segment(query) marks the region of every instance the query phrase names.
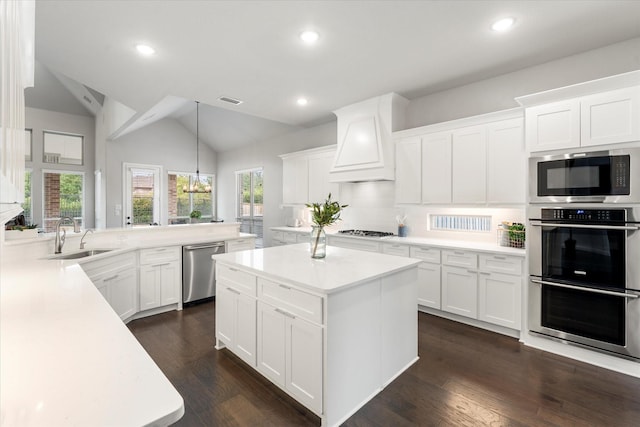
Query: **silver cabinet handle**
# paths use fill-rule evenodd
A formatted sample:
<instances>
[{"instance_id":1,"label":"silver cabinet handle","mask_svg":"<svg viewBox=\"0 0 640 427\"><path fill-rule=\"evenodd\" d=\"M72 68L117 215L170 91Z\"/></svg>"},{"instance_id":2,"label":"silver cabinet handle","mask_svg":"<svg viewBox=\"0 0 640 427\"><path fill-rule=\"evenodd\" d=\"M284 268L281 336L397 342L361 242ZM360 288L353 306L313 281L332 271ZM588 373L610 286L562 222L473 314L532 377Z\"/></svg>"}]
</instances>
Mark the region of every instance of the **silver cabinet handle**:
<instances>
[{"instance_id":1,"label":"silver cabinet handle","mask_svg":"<svg viewBox=\"0 0 640 427\"><path fill-rule=\"evenodd\" d=\"M453 253L456 255L465 255L465 254L464 252L454 251Z\"/></svg>"},{"instance_id":2,"label":"silver cabinet handle","mask_svg":"<svg viewBox=\"0 0 640 427\"><path fill-rule=\"evenodd\" d=\"M296 317L292 314L286 311L279 308L275 308L275 311L281 314L290 318L295 319Z\"/></svg>"},{"instance_id":3,"label":"silver cabinet handle","mask_svg":"<svg viewBox=\"0 0 640 427\"><path fill-rule=\"evenodd\" d=\"M591 229L614 230L639 230L640 227L636 226L620 226L598 225L567 224L561 223L548 223L537 221L532 221L529 223L533 226L547 226L568 228Z\"/></svg>"},{"instance_id":4,"label":"silver cabinet handle","mask_svg":"<svg viewBox=\"0 0 640 427\"><path fill-rule=\"evenodd\" d=\"M279 284L279 288L280 287L287 290L291 290L291 287L281 284Z\"/></svg>"},{"instance_id":5,"label":"silver cabinet handle","mask_svg":"<svg viewBox=\"0 0 640 427\"><path fill-rule=\"evenodd\" d=\"M552 282L534 279L530 279L531 282L538 284L564 288L582 291L620 297L632 299L637 299L640 297L638 295L621 292L609 291L597 289L583 287Z\"/></svg>"},{"instance_id":6,"label":"silver cabinet handle","mask_svg":"<svg viewBox=\"0 0 640 427\"><path fill-rule=\"evenodd\" d=\"M479 274L484 275L490 276L489 275L492 273L482 271L480 271Z\"/></svg>"},{"instance_id":7,"label":"silver cabinet handle","mask_svg":"<svg viewBox=\"0 0 640 427\"><path fill-rule=\"evenodd\" d=\"M110 281L115 279L118 278L119 275L117 274L108 278L103 279L104 282Z\"/></svg>"},{"instance_id":8,"label":"silver cabinet handle","mask_svg":"<svg viewBox=\"0 0 640 427\"><path fill-rule=\"evenodd\" d=\"M233 293L238 295L242 294L240 292L235 289L228 287L227 286L227 290L228 290Z\"/></svg>"},{"instance_id":9,"label":"silver cabinet handle","mask_svg":"<svg viewBox=\"0 0 640 427\"><path fill-rule=\"evenodd\" d=\"M228 267L230 271L238 272L238 269L232 267Z\"/></svg>"},{"instance_id":10,"label":"silver cabinet handle","mask_svg":"<svg viewBox=\"0 0 640 427\"><path fill-rule=\"evenodd\" d=\"M500 256L494 255L493 258L499 260L506 260L506 257L504 256Z\"/></svg>"}]
</instances>

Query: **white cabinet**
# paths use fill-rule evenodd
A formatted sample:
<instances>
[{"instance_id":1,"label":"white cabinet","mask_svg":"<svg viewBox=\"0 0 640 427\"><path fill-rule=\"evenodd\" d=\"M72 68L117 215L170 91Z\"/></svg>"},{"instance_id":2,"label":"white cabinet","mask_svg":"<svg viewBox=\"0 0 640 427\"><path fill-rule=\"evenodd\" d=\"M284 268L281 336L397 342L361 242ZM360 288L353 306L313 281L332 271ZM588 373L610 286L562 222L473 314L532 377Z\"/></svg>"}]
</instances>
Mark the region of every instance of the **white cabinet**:
<instances>
[{"instance_id":1,"label":"white cabinet","mask_svg":"<svg viewBox=\"0 0 640 427\"><path fill-rule=\"evenodd\" d=\"M248 238L229 240L225 242L226 246L226 252L233 252L245 250L250 250L255 248L255 239L247 237Z\"/></svg>"},{"instance_id":2,"label":"white cabinet","mask_svg":"<svg viewBox=\"0 0 640 427\"><path fill-rule=\"evenodd\" d=\"M487 202L491 204L524 204L526 200L526 175L525 171L526 159L526 152L524 144L523 118L517 118L493 123L487 125Z\"/></svg>"},{"instance_id":3,"label":"white cabinet","mask_svg":"<svg viewBox=\"0 0 640 427\"><path fill-rule=\"evenodd\" d=\"M360 250L372 252L380 252L381 249L380 242L376 241L361 239L345 237L339 237L331 234L328 238L328 245L342 247L344 248Z\"/></svg>"},{"instance_id":4,"label":"white cabinet","mask_svg":"<svg viewBox=\"0 0 640 427\"><path fill-rule=\"evenodd\" d=\"M408 245L395 243L382 243L382 253L399 256L410 257L410 248Z\"/></svg>"},{"instance_id":5,"label":"white cabinet","mask_svg":"<svg viewBox=\"0 0 640 427\"><path fill-rule=\"evenodd\" d=\"M138 276L136 266L136 256L134 252L119 255L88 262L82 264L82 268L99 291L121 319L126 321L138 311Z\"/></svg>"},{"instance_id":6,"label":"white cabinet","mask_svg":"<svg viewBox=\"0 0 640 427\"><path fill-rule=\"evenodd\" d=\"M618 143L632 142L640 140L640 86L634 86L556 102L533 106L526 109L525 115L526 121L526 140L528 150L532 152L594 146Z\"/></svg>"},{"instance_id":7,"label":"white cabinet","mask_svg":"<svg viewBox=\"0 0 640 427\"><path fill-rule=\"evenodd\" d=\"M479 279L479 320L518 330L521 328L521 292L523 285L522 275L523 271L522 258L510 256L487 254L481 254L479 261L480 266Z\"/></svg>"},{"instance_id":8,"label":"white cabinet","mask_svg":"<svg viewBox=\"0 0 640 427\"><path fill-rule=\"evenodd\" d=\"M406 203L421 203L422 194L421 193L421 187L422 177L421 172L422 142L420 137L404 139L396 141L396 169L395 192L397 204Z\"/></svg>"},{"instance_id":9,"label":"white cabinet","mask_svg":"<svg viewBox=\"0 0 640 427\"><path fill-rule=\"evenodd\" d=\"M410 247L410 257L424 260L419 264L418 277L418 304L440 310L441 306L441 250L436 248L416 247Z\"/></svg>"},{"instance_id":10,"label":"white cabinet","mask_svg":"<svg viewBox=\"0 0 640 427\"><path fill-rule=\"evenodd\" d=\"M453 132L452 139L452 203L484 203L486 200L486 158L487 154L486 145L486 126L471 126L473 127L464 128Z\"/></svg>"},{"instance_id":11,"label":"white cabinet","mask_svg":"<svg viewBox=\"0 0 640 427\"><path fill-rule=\"evenodd\" d=\"M529 151L543 151L548 150L578 147L580 144L580 105L578 100L568 100L564 101L527 108L525 113L526 125L526 138Z\"/></svg>"},{"instance_id":12,"label":"white cabinet","mask_svg":"<svg viewBox=\"0 0 640 427\"><path fill-rule=\"evenodd\" d=\"M478 277L476 271L469 270L464 268L442 265L442 310L463 316L473 318L477 318L478 284Z\"/></svg>"},{"instance_id":13,"label":"white cabinet","mask_svg":"<svg viewBox=\"0 0 640 427\"><path fill-rule=\"evenodd\" d=\"M449 132L427 135L422 140L422 202L432 204L445 204L451 202L452 188L452 166L451 135L450 131ZM397 167L403 167L401 164Z\"/></svg>"},{"instance_id":14,"label":"white cabinet","mask_svg":"<svg viewBox=\"0 0 640 427\"><path fill-rule=\"evenodd\" d=\"M580 134L582 146L588 146L635 141L640 140L640 86L606 92L582 98L580 102L581 121Z\"/></svg>"},{"instance_id":15,"label":"white cabinet","mask_svg":"<svg viewBox=\"0 0 640 427\"><path fill-rule=\"evenodd\" d=\"M329 182L329 172L335 156L335 145L281 155L283 163L283 205L300 205L308 203L324 201L330 192L334 200L339 199L339 184Z\"/></svg>"},{"instance_id":16,"label":"white cabinet","mask_svg":"<svg viewBox=\"0 0 640 427\"><path fill-rule=\"evenodd\" d=\"M256 277L245 272L225 266L216 265L216 329L217 349L225 346L244 361L254 367L256 366L256 311L257 307L256 294Z\"/></svg>"},{"instance_id":17,"label":"white cabinet","mask_svg":"<svg viewBox=\"0 0 640 427\"><path fill-rule=\"evenodd\" d=\"M172 304L180 303L181 299L181 280L182 276L181 265L181 247L170 247L166 248L141 249L140 253L140 310L142 311Z\"/></svg>"},{"instance_id":18,"label":"white cabinet","mask_svg":"<svg viewBox=\"0 0 640 427\"><path fill-rule=\"evenodd\" d=\"M295 156L291 157L283 158L283 204L303 204L308 202L308 161L306 157L302 156Z\"/></svg>"},{"instance_id":19,"label":"white cabinet","mask_svg":"<svg viewBox=\"0 0 640 427\"><path fill-rule=\"evenodd\" d=\"M299 401L317 413L322 411L322 352L323 332L322 327L303 320L284 310L265 303L259 300L258 305L257 339L258 345L258 358L257 369L276 384L285 389Z\"/></svg>"},{"instance_id":20,"label":"white cabinet","mask_svg":"<svg viewBox=\"0 0 640 427\"><path fill-rule=\"evenodd\" d=\"M272 242L274 246L278 246L297 243L308 242L310 236L306 233L289 231L274 230L272 236Z\"/></svg>"}]
</instances>

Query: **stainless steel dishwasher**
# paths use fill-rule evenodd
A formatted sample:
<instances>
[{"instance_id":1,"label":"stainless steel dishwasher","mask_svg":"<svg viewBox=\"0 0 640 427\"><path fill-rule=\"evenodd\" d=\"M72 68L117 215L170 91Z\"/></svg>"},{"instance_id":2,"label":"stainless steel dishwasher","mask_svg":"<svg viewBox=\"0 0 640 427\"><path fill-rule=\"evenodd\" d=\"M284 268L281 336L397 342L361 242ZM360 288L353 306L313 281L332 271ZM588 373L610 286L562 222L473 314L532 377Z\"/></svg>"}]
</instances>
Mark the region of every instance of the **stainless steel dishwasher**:
<instances>
[{"instance_id":1,"label":"stainless steel dishwasher","mask_svg":"<svg viewBox=\"0 0 640 427\"><path fill-rule=\"evenodd\" d=\"M207 243L183 246L183 256L182 260L183 276L183 303L187 303L215 296L215 263L210 257L215 254L220 254L225 252L225 242L213 242Z\"/></svg>"}]
</instances>

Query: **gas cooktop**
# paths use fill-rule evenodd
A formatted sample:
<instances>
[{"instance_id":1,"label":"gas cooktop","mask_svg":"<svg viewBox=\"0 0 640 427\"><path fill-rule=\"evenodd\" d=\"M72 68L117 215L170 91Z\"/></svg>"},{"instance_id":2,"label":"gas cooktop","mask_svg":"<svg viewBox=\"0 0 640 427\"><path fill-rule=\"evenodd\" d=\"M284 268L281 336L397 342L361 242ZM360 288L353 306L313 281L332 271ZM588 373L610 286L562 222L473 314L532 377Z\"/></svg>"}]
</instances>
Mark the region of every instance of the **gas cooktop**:
<instances>
[{"instance_id":1,"label":"gas cooktop","mask_svg":"<svg viewBox=\"0 0 640 427\"><path fill-rule=\"evenodd\" d=\"M391 236L395 235L391 232L372 231L368 230L342 230L337 233L345 235L349 235L363 237L379 237Z\"/></svg>"}]
</instances>

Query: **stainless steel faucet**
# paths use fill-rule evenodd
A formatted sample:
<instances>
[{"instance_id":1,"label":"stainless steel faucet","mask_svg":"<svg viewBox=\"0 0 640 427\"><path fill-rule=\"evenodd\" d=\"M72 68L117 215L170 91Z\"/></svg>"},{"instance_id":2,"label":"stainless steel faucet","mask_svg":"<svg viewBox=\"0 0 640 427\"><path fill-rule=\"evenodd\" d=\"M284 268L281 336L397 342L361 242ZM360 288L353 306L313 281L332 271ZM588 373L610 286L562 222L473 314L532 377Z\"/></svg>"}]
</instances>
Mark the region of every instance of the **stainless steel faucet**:
<instances>
[{"instance_id":1,"label":"stainless steel faucet","mask_svg":"<svg viewBox=\"0 0 640 427\"><path fill-rule=\"evenodd\" d=\"M68 217L61 217L57 222L55 226L55 254L59 254L62 252L62 248L64 244L66 236L66 229L61 230L63 231L62 237L60 234L60 229L61 225L65 220L72 221L74 226L74 233L80 233L79 223L72 218Z\"/></svg>"},{"instance_id":2,"label":"stainless steel faucet","mask_svg":"<svg viewBox=\"0 0 640 427\"><path fill-rule=\"evenodd\" d=\"M92 229L87 229L83 235L80 242L80 248L81 250L84 249L86 242L84 242L84 240L87 234L87 233L91 232L92 233L95 231Z\"/></svg>"}]
</instances>

